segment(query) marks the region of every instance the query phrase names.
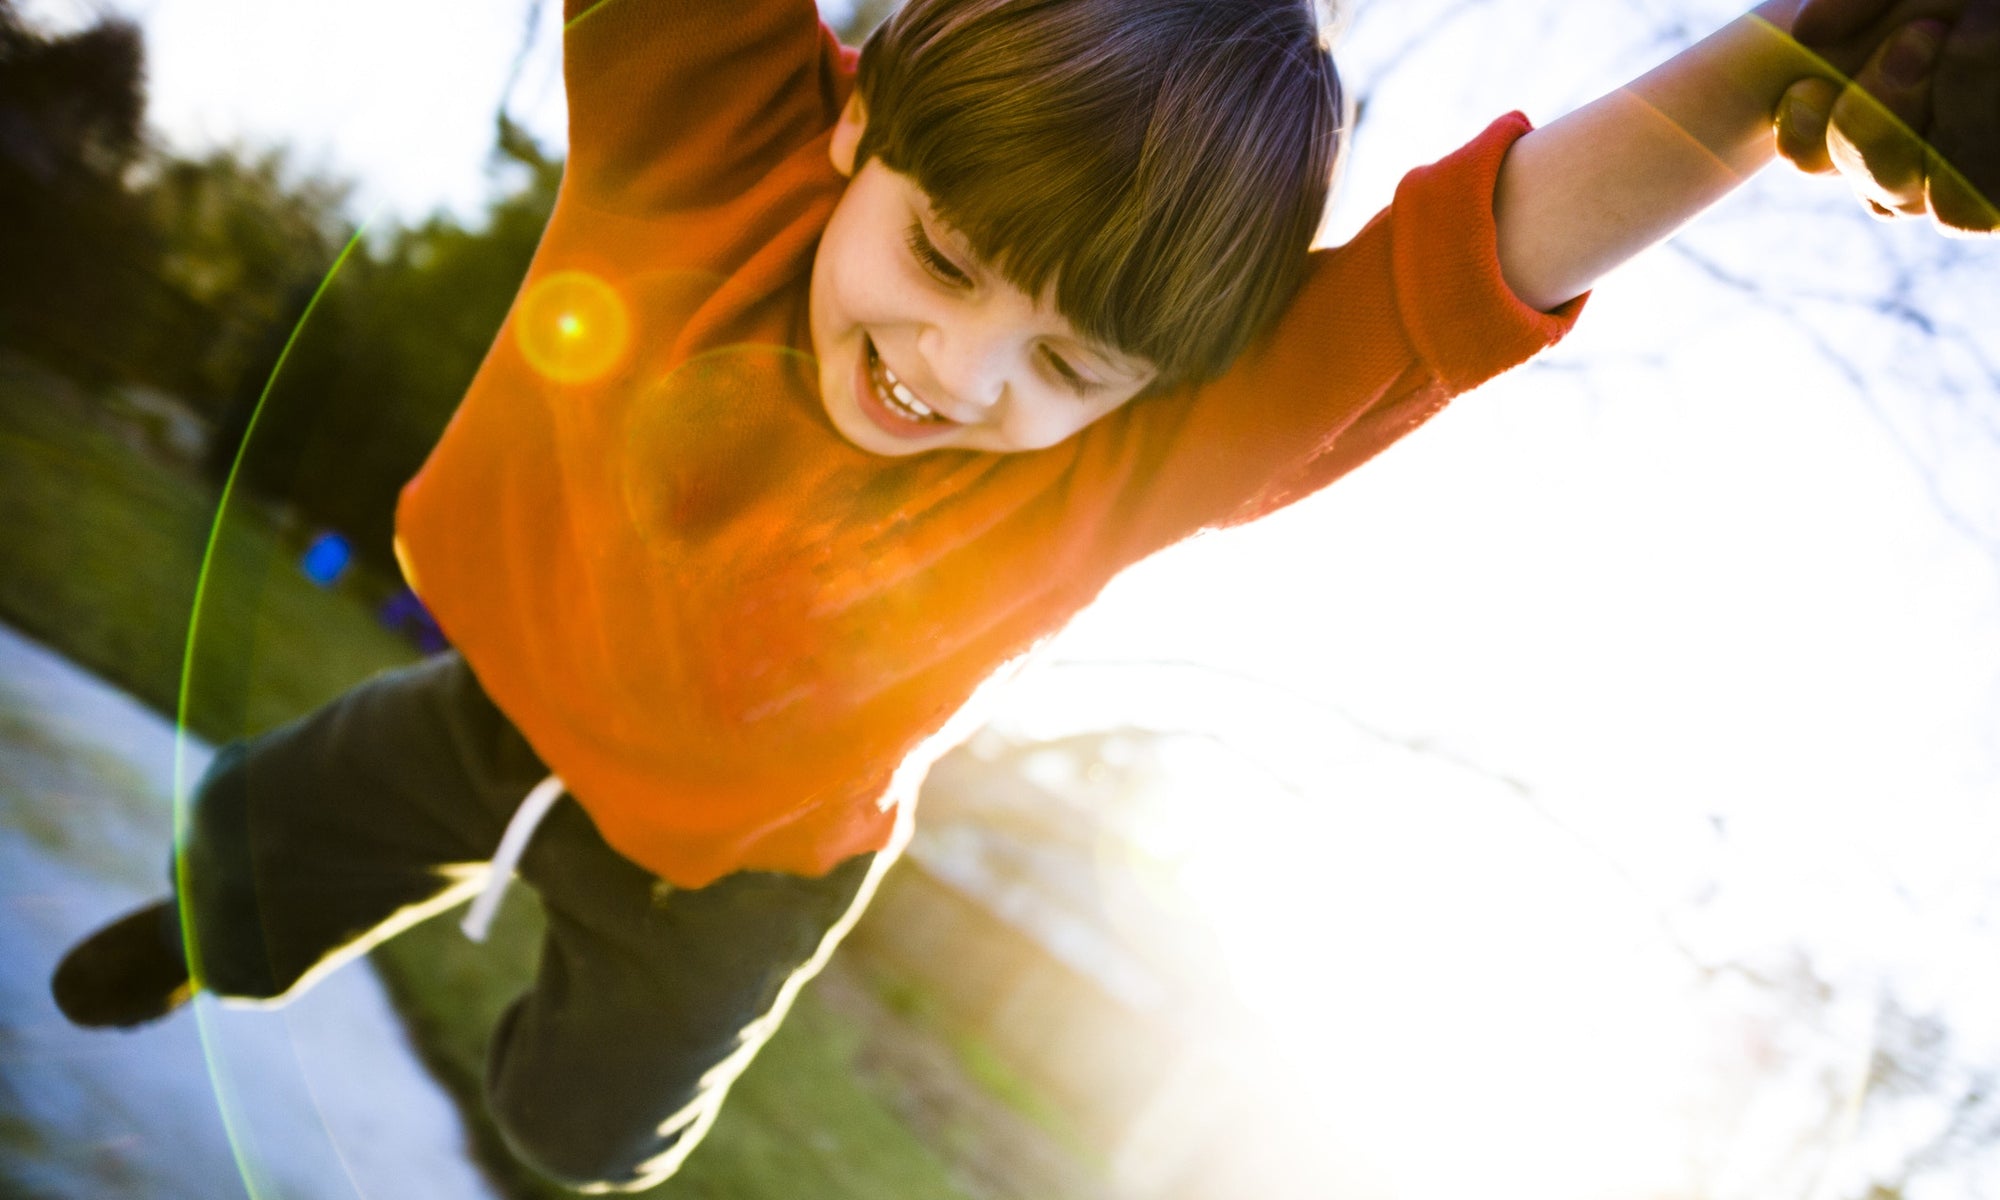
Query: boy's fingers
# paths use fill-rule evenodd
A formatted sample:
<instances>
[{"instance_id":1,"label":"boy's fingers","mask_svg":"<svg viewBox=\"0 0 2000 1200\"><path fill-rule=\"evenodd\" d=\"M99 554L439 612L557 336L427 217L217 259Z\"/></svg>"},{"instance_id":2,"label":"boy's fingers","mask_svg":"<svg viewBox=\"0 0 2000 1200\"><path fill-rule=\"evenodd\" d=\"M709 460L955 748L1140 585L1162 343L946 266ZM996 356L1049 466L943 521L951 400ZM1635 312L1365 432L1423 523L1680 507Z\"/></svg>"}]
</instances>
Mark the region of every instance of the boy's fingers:
<instances>
[{"instance_id":1,"label":"boy's fingers","mask_svg":"<svg viewBox=\"0 0 2000 1200\"><path fill-rule=\"evenodd\" d=\"M1827 150L1828 121L1841 90L1833 81L1820 78L1801 79L1787 89L1778 106L1775 125L1775 135L1778 152L1798 169L1807 173L1820 174L1833 170L1834 166Z\"/></svg>"},{"instance_id":2,"label":"boy's fingers","mask_svg":"<svg viewBox=\"0 0 2000 1200\"><path fill-rule=\"evenodd\" d=\"M1918 132L1930 126L1931 72L1936 64L1946 30L1940 21L1915 22L1885 42L1832 107L1826 146L1832 161L1862 198L1898 212L1922 214L1928 210L1925 181L1931 154Z\"/></svg>"},{"instance_id":3,"label":"boy's fingers","mask_svg":"<svg viewBox=\"0 0 2000 1200\"><path fill-rule=\"evenodd\" d=\"M1934 153L1929 190L1930 209L1942 228L1966 234L1989 234L2000 230L2000 0L1970 0L1946 41L1932 81L1933 98L1930 137Z\"/></svg>"}]
</instances>

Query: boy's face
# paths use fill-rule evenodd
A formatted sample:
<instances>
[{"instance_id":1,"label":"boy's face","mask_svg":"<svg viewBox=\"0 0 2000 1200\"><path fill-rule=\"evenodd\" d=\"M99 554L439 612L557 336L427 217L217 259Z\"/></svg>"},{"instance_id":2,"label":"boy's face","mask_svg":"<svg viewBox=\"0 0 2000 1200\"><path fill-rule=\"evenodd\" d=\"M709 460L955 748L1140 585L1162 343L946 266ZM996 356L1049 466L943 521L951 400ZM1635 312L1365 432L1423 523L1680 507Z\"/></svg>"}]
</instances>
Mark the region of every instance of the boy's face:
<instances>
[{"instance_id":1,"label":"boy's face","mask_svg":"<svg viewBox=\"0 0 2000 1200\"><path fill-rule=\"evenodd\" d=\"M1153 366L1083 338L1044 298L1031 298L972 255L964 240L938 218L922 188L873 159L855 170L855 150L866 121L857 102L851 102L834 132L830 155L836 168L851 179L821 239L810 285L810 320L823 404L837 431L862 450L895 457L944 448L1010 453L1052 446L1129 401L1155 378Z\"/></svg>"}]
</instances>

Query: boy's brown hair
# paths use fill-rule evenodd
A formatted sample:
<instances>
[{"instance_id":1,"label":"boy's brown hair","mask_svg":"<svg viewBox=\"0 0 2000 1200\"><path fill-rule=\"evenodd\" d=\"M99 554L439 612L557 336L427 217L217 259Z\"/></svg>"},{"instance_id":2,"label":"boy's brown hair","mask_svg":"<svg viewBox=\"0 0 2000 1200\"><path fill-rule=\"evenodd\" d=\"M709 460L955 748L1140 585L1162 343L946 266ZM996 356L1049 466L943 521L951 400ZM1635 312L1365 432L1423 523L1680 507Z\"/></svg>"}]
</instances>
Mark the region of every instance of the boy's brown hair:
<instances>
[{"instance_id":1,"label":"boy's brown hair","mask_svg":"<svg viewBox=\"0 0 2000 1200\"><path fill-rule=\"evenodd\" d=\"M968 239L974 252L1032 297L1053 284L1055 306L1081 333L1154 363L1164 384L1218 375L1281 312L1303 274L1345 138L1342 90L1310 0L910 0L863 45L857 88L869 115L856 166L874 157L923 186L941 217Z\"/></svg>"}]
</instances>

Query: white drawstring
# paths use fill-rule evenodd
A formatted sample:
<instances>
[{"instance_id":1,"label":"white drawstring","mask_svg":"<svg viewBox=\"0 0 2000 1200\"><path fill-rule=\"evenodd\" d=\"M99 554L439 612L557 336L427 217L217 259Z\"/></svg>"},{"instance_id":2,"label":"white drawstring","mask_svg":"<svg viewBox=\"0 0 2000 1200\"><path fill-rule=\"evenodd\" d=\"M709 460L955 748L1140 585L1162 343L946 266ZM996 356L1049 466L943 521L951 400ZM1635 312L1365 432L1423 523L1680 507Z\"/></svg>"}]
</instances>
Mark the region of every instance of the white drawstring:
<instances>
[{"instance_id":1,"label":"white drawstring","mask_svg":"<svg viewBox=\"0 0 2000 1200\"><path fill-rule=\"evenodd\" d=\"M530 791L506 827L483 889L474 900L460 927L464 933L474 943L483 943L502 898L518 864L536 828L564 791L564 782L553 773Z\"/></svg>"}]
</instances>

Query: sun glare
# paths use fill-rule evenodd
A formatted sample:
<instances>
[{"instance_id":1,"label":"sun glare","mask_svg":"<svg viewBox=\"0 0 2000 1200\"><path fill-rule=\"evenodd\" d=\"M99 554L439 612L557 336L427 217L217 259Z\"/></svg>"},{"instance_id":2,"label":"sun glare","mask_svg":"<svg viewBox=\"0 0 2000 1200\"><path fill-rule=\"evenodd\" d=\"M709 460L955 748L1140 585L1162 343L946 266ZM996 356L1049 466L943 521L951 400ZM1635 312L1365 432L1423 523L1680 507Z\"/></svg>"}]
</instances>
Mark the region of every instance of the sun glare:
<instances>
[{"instance_id":1,"label":"sun glare","mask_svg":"<svg viewBox=\"0 0 2000 1200\"><path fill-rule=\"evenodd\" d=\"M1019 709L1048 719L1060 702L1112 704L1133 727L1168 731L1147 744L1158 759L1137 775L1117 836L1102 838L1100 895L1170 914L1185 953L1207 956L1206 974L1229 999L1189 1028L1221 1080L1203 1085L1210 1109L1238 1112L1269 1146L1230 1168L1247 1177L1259 1158L1283 1194L1450 1200L1470 1195L1555 1200L1700 1195L1720 1177L1761 1172L1768 1156L1745 1142L1740 1119L1793 1120L1767 1111L1755 1071L1764 1015L1707 984L1662 924L1658 900L1502 783L1451 759L1375 739L1293 706L1253 702L1232 688L1177 688L1163 676L1114 703L1079 672L1049 672L1047 693L1030 684Z\"/></svg>"},{"instance_id":2,"label":"sun glare","mask_svg":"<svg viewBox=\"0 0 2000 1200\"><path fill-rule=\"evenodd\" d=\"M605 375L623 358L629 339L629 318L625 302L611 285L593 274L574 270L554 273L530 285L522 297L512 323L516 341L524 357L537 372L558 383L586 383Z\"/></svg>"},{"instance_id":3,"label":"sun glare","mask_svg":"<svg viewBox=\"0 0 2000 1200\"><path fill-rule=\"evenodd\" d=\"M1237 823L1196 836L1160 835L1186 851L1176 874L1189 910L1212 927L1232 986L1261 1030L1267 1046L1243 1091L1289 1121L1304 1117L1339 1146L1333 1160L1398 1200L1520 1196L1548 1200L1683 1194L1692 1183L1688 1130L1680 1112L1709 1053L1684 1004L1688 975L1658 944L1657 931L1610 877L1491 787L1432 765L1383 755L1349 764L1338 796L1247 796L1241 765L1178 763L1164 781L1200 793L1156 808L1166 814L1213 814L1214 789L1234 779Z\"/></svg>"}]
</instances>

